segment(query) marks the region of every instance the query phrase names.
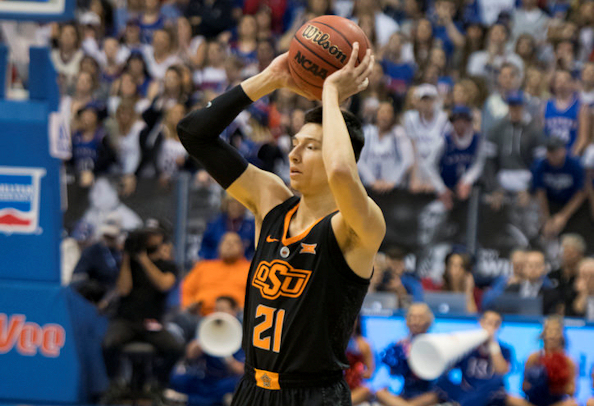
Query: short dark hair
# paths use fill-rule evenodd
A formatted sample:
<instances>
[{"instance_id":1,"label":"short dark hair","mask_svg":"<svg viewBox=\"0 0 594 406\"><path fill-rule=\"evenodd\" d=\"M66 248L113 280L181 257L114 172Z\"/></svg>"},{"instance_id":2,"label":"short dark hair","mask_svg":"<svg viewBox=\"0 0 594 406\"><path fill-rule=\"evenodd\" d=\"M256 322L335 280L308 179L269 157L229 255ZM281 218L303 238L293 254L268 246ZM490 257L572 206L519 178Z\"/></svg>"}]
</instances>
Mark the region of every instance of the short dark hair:
<instances>
[{"instance_id":1,"label":"short dark hair","mask_svg":"<svg viewBox=\"0 0 594 406\"><path fill-rule=\"evenodd\" d=\"M358 161L365 142L365 140L361 123L357 117L353 113L343 110L341 110L343 118L346 124L353 149L356 161ZM322 125L323 113L323 109L321 105L306 112L304 122L306 123L313 123Z\"/></svg>"}]
</instances>

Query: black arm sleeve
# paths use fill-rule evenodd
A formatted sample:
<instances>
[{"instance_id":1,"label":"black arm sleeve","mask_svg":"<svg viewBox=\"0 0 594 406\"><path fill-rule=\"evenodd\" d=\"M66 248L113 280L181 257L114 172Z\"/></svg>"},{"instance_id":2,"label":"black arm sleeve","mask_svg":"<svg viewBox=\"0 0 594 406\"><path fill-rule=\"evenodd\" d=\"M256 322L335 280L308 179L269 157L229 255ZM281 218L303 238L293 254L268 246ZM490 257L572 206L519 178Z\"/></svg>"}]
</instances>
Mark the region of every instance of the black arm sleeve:
<instances>
[{"instance_id":1,"label":"black arm sleeve","mask_svg":"<svg viewBox=\"0 0 594 406\"><path fill-rule=\"evenodd\" d=\"M237 115L253 102L239 85L211 101L207 107L191 112L178 123L177 130L180 140L190 155L196 158L212 177L226 190L248 167L248 162L239 154L237 150L220 138L219 134L235 119Z\"/></svg>"}]
</instances>

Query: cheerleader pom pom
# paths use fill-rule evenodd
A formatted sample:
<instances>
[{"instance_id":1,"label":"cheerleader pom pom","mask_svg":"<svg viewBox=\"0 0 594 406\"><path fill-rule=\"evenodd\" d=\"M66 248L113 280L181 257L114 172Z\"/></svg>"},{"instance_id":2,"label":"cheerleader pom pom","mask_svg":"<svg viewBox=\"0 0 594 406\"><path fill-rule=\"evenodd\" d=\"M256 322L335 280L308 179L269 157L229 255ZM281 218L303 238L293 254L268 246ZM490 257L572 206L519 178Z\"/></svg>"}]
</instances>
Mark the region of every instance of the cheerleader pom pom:
<instances>
[{"instance_id":1,"label":"cheerleader pom pom","mask_svg":"<svg viewBox=\"0 0 594 406\"><path fill-rule=\"evenodd\" d=\"M571 368L565 356L560 353L553 353L543 356L542 363L545 367L548 380L548 385L552 394L559 394L563 393L565 388L571 379Z\"/></svg>"}]
</instances>

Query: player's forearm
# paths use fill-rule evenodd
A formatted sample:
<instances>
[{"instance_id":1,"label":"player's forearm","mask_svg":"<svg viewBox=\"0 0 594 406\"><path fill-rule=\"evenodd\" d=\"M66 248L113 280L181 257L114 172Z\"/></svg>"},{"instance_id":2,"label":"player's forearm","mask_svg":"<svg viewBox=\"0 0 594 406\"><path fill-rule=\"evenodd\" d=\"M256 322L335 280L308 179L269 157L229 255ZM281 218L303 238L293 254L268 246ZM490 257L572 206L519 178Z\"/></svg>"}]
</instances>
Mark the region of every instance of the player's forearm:
<instances>
[{"instance_id":1,"label":"player's forearm","mask_svg":"<svg viewBox=\"0 0 594 406\"><path fill-rule=\"evenodd\" d=\"M322 150L324 163L327 175L330 181L334 175L342 175L346 174L358 178L357 166L354 153L346 125L339 104L339 97L338 88L331 86L325 86L322 97L323 109L323 143Z\"/></svg>"},{"instance_id":2,"label":"player's forearm","mask_svg":"<svg viewBox=\"0 0 594 406\"><path fill-rule=\"evenodd\" d=\"M262 72L247 79L243 81L240 85L247 96L253 101L255 101L278 89L281 86L273 80L265 73L267 72Z\"/></svg>"},{"instance_id":3,"label":"player's forearm","mask_svg":"<svg viewBox=\"0 0 594 406\"><path fill-rule=\"evenodd\" d=\"M180 121L177 127L177 131L181 142L191 156L196 158L211 176L225 189L231 185L245 170L248 166L247 161L239 154L237 150L220 138L219 134L246 108L252 103L252 99L245 93L241 86L236 87L216 98L209 103L206 108L196 110L190 113Z\"/></svg>"}]
</instances>

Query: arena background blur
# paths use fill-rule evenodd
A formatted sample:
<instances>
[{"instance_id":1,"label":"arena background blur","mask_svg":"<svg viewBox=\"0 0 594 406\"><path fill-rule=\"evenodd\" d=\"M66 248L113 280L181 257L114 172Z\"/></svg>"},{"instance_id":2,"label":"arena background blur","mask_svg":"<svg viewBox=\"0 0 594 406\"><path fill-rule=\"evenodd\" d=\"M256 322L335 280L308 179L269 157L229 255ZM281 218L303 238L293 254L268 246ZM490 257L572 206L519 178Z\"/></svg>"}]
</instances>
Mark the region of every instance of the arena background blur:
<instances>
[{"instance_id":1,"label":"arena background blur","mask_svg":"<svg viewBox=\"0 0 594 406\"><path fill-rule=\"evenodd\" d=\"M375 389L389 384L398 393L400 383L380 364L380 351L407 334L402 315L411 302L430 298L434 290L453 294L435 305L435 333L476 327L476 313L487 308L486 299L507 292L525 300L541 297L546 303L532 315L505 314L501 339L513 347L515 357L505 383L511 393L521 394L522 366L530 353L540 348L538 335L544 312L566 315L568 353L579 368L578 401L590 399L594 358L594 298L594 269L579 270L578 260L594 254L594 110L594 1L534 0L203 0L6 0L0 2L0 336L0 402L81 403L97 401L108 385L101 350L126 234L141 227L162 229L167 241L162 255L178 266L177 284L168 295L167 321L190 312L182 306L181 281L199 263L217 258L219 241L227 230L239 233L248 260L253 250L253 219L234 205L182 147L175 128L182 116L263 69L280 53L287 51L292 36L305 21L318 15L335 14L356 20L371 40L377 61L367 89L344 104L363 121L367 141L360 164L362 181L384 212L388 227L363 316L363 333L372 346L378 367L368 384ZM282 90L256 102L222 134L249 162L288 180L287 152L312 102ZM538 249L546 254L546 271L532 280L508 260L515 252ZM453 281L445 259L451 252L468 255L470 262L464 278ZM110 250L114 264L98 270L92 248L109 237L118 242ZM461 313L455 310L456 294L467 299ZM396 296L398 305L386 305L381 295ZM562 154L562 165L554 165L554 153Z\"/></svg>"}]
</instances>

